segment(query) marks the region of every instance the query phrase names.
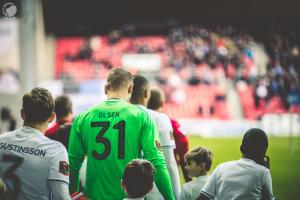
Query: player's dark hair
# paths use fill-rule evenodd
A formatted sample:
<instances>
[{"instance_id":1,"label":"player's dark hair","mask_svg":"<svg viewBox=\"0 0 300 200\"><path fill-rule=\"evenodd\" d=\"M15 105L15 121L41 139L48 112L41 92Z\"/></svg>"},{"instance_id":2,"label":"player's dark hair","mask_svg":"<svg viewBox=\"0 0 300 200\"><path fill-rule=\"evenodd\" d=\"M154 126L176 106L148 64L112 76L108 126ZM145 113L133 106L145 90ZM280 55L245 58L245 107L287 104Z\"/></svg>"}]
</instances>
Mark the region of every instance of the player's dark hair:
<instances>
[{"instance_id":1,"label":"player's dark hair","mask_svg":"<svg viewBox=\"0 0 300 200\"><path fill-rule=\"evenodd\" d=\"M55 107L54 111L56 114L57 119L59 120L60 118L68 116L68 114L72 112L72 103L69 97L64 95L60 96L58 96L55 100Z\"/></svg>"},{"instance_id":2,"label":"player's dark hair","mask_svg":"<svg viewBox=\"0 0 300 200\"><path fill-rule=\"evenodd\" d=\"M51 94L47 89L37 87L33 89L28 93L23 96L23 111L26 117L25 120L29 123L36 123L45 122L51 115L54 111L54 102L53 98Z\"/></svg>"},{"instance_id":3,"label":"player's dark hair","mask_svg":"<svg viewBox=\"0 0 300 200\"><path fill-rule=\"evenodd\" d=\"M201 163L205 163L205 167L207 171L209 171L211 167L212 163L212 159L213 155L211 151L207 148L203 147L197 147L188 152L185 156L186 162L195 161L197 164L198 165Z\"/></svg>"},{"instance_id":4,"label":"player's dark hair","mask_svg":"<svg viewBox=\"0 0 300 200\"><path fill-rule=\"evenodd\" d=\"M260 164L264 163L263 162L263 159L266 153L268 146L268 138L266 134L263 130L257 128L253 128L253 129L248 130L244 135L240 149L244 156L255 161Z\"/></svg>"},{"instance_id":5,"label":"player's dark hair","mask_svg":"<svg viewBox=\"0 0 300 200\"><path fill-rule=\"evenodd\" d=\"M144 94L146 90L147 92L147 87L149 87L149 82L147 78L141 75L135 75L133 79L133 88L130 100L131 103L136 104L140 104L143 100Z\"/></svg>"},{"instance_id":6,"label":"player's dark hair","mask_svg":"<svg viewBox=\"0 0 300 200\"><path fill-rule=\"evenodd\" d=\"M163 97L161 91L160 91L156 89L151 89L151 93L150 98L148 104L148 106L147 106L149 109L156 110L163 106Z\"/></svg>"},{"instance_id":7,"label":"player's dark hair","mask_svg":"<svg viewBox=\"0 0 300 200\"><path fill-rule=\"evenodd\" d=\"M109 90L115 91L126 87L131 83L133 78L131 73L130 72L123 68L117 67L119 68L114 68L110 71L107 79L107 83L106 88Z\"/></svg>"},{"instance_id":8,"label":"player's dark hair","mask_svg":"<svg viewBox=\"0 0 300 200\"><path fill-rule=\"evenodd\" d=\"M124 182L128 196L128 197L133 198L140 198L144 196L150 191L153 186L153 177L155 173L155 170L152 164L148 161L139 159L135 159L128 163L126 167L123 175L122 180Z\"/></svg>"}]
</instances>

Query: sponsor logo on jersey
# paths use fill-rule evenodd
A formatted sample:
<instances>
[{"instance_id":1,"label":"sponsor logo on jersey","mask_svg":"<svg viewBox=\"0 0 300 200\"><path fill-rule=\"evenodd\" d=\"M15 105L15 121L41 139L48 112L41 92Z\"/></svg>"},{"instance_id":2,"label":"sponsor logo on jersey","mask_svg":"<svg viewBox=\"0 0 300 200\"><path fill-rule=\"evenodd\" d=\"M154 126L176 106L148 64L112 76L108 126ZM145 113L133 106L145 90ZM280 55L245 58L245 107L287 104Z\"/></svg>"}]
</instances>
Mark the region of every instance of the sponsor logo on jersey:
<instances>
[{"instance_id":1,"label":"sponsor logo on jersey","mask_svg":"<svg viewBox=\"0 0 300 200\"><path fill-rule=\"evenodd\" d=\"M69 166L67 162L65 161L59 161L59 172L63 174L64 175L69 176Z\"/></svg>"},{"instance_id":2,"label":"sponsor logo on jersey","mask_svg":"<svg viewBox=\"0 0 300 200\"><path fill-rule=\"evenodd\" d=\"M159 140L155 140L155 144L156 148L160 151L162 151L162 148Z\"/></svg>"}]
</instances>

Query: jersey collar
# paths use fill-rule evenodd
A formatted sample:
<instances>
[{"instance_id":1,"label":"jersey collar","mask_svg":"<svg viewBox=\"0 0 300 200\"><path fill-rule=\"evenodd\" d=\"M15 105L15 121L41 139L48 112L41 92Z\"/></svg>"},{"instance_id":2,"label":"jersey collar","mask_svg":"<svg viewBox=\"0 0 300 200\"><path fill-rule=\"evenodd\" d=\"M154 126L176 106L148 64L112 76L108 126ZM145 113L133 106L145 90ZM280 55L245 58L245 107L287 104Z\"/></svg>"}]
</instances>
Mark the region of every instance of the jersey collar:
<instances>
[{"instance_id":1,"label":"jersey collar","mask_svg":"<svg viewBox=\"0 0 300 200\"><path fill-rule=\"evenodd\" d=\"M251 163L256 163L256 162L250 159L246 158L240 158L241 163L242 162Z\"/></svg>"},{"instance_id":2,"label":"jersey collar","mask_svg":"<svg viewBox=\"0 0 300 200\"><path fill-rule=\"evenodd\" d=\"M26 126L24 126L21 128L22 132L23 132L27 134L44 135L44 134L37 129Z\"/></svg>"}]
</instances>

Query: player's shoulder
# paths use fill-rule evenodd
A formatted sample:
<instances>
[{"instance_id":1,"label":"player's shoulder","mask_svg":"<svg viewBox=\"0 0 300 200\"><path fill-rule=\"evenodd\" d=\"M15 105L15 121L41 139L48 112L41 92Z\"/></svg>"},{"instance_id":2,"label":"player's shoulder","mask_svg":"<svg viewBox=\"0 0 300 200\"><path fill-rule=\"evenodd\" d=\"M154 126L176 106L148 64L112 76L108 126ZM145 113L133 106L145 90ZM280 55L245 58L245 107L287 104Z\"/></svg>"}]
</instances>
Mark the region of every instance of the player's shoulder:
<instances>
[{"instance_id":1,"label":"player's shoulder","mask_svg":"<svg viewBox=\"0 0 300 200\"><path fill-rule=\"evenodd\" d=\"M263 175L264 174L269 172L269 169L268 168L264 166L254 162L254 164L253 164L256 169L255 171L259 171L258 172L260 171Z\"/></svg>"},{"instance_id":2,"label":"player's shoulder","mask_svg":"<svg viewBox=\"0 0 300 200\"><path fill-rule=\"evenodd\" d=\"M3 133L0 133L0 141L2 141L7 138L9 138L14 134L16 130L12 131L6 132Z\"/></svg>"},{"instance_id":3,"label":"player's shoulder","mask_svg":"<svg viewBox=\"0 0 300 200\"><path fill-rule=\"evenodd\" d=\"M131 104L133 107L133 109L137 111L139 115L146 116L152 117L151 116L150 110L145 107L144 106Z\"/></svg>"},{"instance_id":4,"label":"player's shoulder","mask_svg":"<svg viewBox=\"0 0 300 200\"><path fill-rule=\"evenodd\" d=\"M60 142L50 139L46 137L43 142L44 146L44 147L47 151L48 152L48 156L53 156L58 155L64 153L64 154L66 153L66 149L64 145Z\"/></svg>"},{"instance_id":5,"label":"player's shoulder","mask_svg":"<svg viewBox=\"0 0 300 200\"><path fill-rule=\"evenodd\" d=\"M188 191L196 182L196 180L192 180L183 184L183 189Z\"/></svg>"},{"instance_id":6,"label":"player's shoulder","mask_svg":"<svg viewBox=\"0 0 300 200\"><path fill-rule=\"evenodd\" d=\"M157 112L160 119L161 121L162 119L164 123L172 124L171 123L170 119L165 113Z\"/></svg>"},{"instance_id":7,"label":"player's shoulder","mask_svg":"<svg viewBox=\"0 0 300 200\"><path fill-rule=\"evenodd\" d=\"M229 161L219 164L214 171L221 171L225 170L225 171L233 169L235 169L236 166L239 165L238 162L240 160L231 160L233 161Z\"/></svg>"},{"instance_id":8,"label":"player's shoulder","mask_svg":"<svg viewBox=\"0 0 300 200\"><path fill-rule=\"evenodd\" d=\"M164 113L159 112L155 111L153 112L157 113L155 115L158 122L158 125L164 128L171 129L172 129L172 125L169 117Z\"/></svg>"}]
</instances>

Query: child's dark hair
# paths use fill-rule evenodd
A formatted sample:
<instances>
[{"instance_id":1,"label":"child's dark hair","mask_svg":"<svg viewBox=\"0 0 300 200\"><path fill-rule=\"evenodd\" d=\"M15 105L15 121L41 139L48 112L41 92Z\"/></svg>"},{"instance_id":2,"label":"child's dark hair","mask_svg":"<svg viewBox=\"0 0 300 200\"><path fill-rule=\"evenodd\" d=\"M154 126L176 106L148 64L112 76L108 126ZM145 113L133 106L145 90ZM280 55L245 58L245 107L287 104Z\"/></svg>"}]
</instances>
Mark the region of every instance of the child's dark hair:
<instances>
[{"instance_id":1,"label":"child's dark hair","mask_svg":"<svg viewBox=\"0 0 300 200\"><path fill-rule=\"evenodd\" d=\"M186 154L185 156L186 162L195 161L198 165L203 162L204 164L205 162L205 167L207 171L209 171L211 167L212 163L212 159L213 155L211 151L207 148L203 147L198 147L194 149L193 149Z\"/></svg>"},{"instance_id":2,"label":"child's dark hair","mask_svg":"<svg viewBox=\"0 0 300 200\"><path fill-rule=\"evenodd\" d=\"M153 185L153 177L155 173L155 170L152 164L148 161L140 159L135 159L128 163L126 167L123 175L122 182L124 183L128 197L133 198L140 198L144 196L152 189Z\"/></svg>"}]
</instances>

